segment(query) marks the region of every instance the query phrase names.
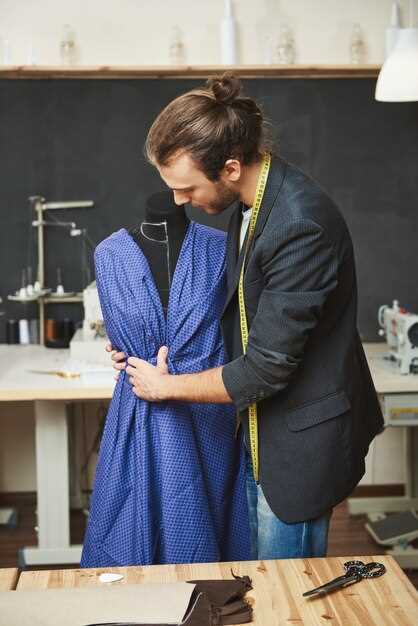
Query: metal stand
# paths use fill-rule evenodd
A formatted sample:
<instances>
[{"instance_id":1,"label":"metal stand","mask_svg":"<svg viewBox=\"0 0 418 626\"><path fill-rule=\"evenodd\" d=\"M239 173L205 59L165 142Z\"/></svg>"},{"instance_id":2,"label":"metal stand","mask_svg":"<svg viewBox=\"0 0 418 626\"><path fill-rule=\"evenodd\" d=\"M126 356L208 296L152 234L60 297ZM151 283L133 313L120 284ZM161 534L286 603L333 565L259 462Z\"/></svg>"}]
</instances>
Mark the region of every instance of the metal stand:
<instances>
[{"instance_id":1,"label":"metal stand","mask_svg":"<svg viewBox=\"0 0 418 626\"><path fill-rule=\"evenodd\" d=\"M17 513L16 509L12 508L7 508L3 507L5 508L0 508L0 525L15 526L17 522ZM0 316L4 315L4 311L0 311ZM2 303L2 299L0 296L0 304Z\"/></svg>"},{"instance_id":2,"label":"metal stand","mask_svg":"<svg viewBox=\"0 0 418 626\"><path fill-rule=\"evenodd\" d=\"M86 208L94 206L93 201L55 202L46 203L44 198L40 196L34 196L29 198L32 207L38 218L31 224L37 228L38 250L38 261L37 280L42 292L45 288L45 250L44 227L48 225L59 226L76 229L76 224L71 222L47 222L44 217L45 210L80 208ZM46 297L41 295L37 298L39 309L39 332L40 344L44 346L45 340L45 304L51 301ZM63 298L59 300L61 302L82 302L82 297L80 296L69 298ZM78 228L76 233L81 234Z\"/></svg>"}]
</instances>

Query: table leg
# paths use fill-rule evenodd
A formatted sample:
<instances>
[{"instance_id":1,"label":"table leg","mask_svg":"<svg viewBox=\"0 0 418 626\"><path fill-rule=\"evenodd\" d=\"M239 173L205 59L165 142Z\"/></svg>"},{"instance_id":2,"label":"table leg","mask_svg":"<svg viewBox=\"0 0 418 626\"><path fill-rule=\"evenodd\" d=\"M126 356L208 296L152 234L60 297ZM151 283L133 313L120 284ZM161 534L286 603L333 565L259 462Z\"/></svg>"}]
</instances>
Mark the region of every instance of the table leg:
<instances>
[{"instance_id":1,"label":"table leg","mask_svg":"<svg viewBox=\"0 0 418 626\"><path fill-rule=\"evenodd\" d=\"M418 509L418 428L415 426L405 426L404 430L405 496L395 496L373 497L361 498L357 497L348 499L348 509L350 514L354 515L376 513L391 513Z\"/></svg>"},{"instance_id":2,"label":"table leg","mask_svg":"<svg viewBox=\"0 0 418 626\"><path fill-rule=\"evenodd\" d=\"M81 510L84 506L84 500L80 482L80 477L82 474L82 463L79 452L80 445L79 444L81 428L76 426L81 424L81 413L79 405L72 403L67 406L68 433L69 435L69 475L70 497L70 509L76 509Z\"/></svg>"},{"instance_id":3,"label":"table leg","mask_svg":"<svg viewBox=\"0 0 418 626\"><path fill-rule=\"evenodd\" d=\"M37 479L38 548L24 548L21 554L21 559L25 565L79 563L81 552L81 546L70 546L69 509L69 465L68 442L68 428L65 402L53 401L35 401L35 410L36 456Z\"/></svg>"}]
</instances>

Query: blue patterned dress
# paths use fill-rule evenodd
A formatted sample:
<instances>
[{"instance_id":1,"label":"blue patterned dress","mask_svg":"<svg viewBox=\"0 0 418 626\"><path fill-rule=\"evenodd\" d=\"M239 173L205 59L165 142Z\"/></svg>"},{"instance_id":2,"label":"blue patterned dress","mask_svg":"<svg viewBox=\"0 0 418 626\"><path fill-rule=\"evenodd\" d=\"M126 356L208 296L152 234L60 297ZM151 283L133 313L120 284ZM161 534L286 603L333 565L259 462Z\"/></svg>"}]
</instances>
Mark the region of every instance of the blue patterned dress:
<instances>
[{"instance_id":1,"label":"blue patterned dress","mask_svg":"<svg viewBox=\"0 0 418 626\"><path fill-rule=\"evenodd\" d=\"M121 373L109 409L101 444L90 513L81 562L82 567L244 560L250 558L248 517L245 487L245 463L241 437L235 438L235 411L228 404L148 403L135 397L126 375ZM168 362L170 372L178 374L196 372L221 365L225 358L219 324L219 319L225 296L225 235L217 230L191 222L184 240L172 282L166 320L155 283L145 256L126 230L120 230L103 241L96 249L96 279L106 327L111 344L131 356L137 356L155 364L157 352L161 345L169 346Z\"/></svg>"}]
</instances>

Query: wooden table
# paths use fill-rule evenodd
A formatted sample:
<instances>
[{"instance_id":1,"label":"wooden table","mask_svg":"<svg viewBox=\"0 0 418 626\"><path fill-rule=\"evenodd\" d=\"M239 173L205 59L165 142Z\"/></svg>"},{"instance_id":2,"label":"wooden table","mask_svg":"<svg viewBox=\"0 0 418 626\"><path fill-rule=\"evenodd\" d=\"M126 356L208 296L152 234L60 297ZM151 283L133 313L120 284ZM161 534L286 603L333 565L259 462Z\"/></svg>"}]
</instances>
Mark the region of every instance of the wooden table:
<instances>
[{"instance_id":1,"label":"wooden table","mask_svg":"<svg viewBox=\"0 0 418 626\"><path fill-rule=\"evenodd\" d=\"M124 574L124 580L117 584L152 582L173 582L198 579L221 578L231 578L231 567L235 574L251 576L254 588L246 595L254 609L254 625L265 626L279 626L291 624L357 626L416 626L418 613L418 594L394 559L390 557L379 556L375 557L348 557L270 561L137 567L119 568L22 572L16 591L27 590L94 586L99 584L99 574L105 571ZM303 592L326 582L342 573L344 561L357 558L367 562L377 560L385 564L388 572L380 578L362 582L323 598L307 600L301 596Z\"/></svg>"},{"instance_id":2,"label":"wooden table","mask_svg":"<svg viewBox=\"0 0 418 626\"><path fill-rule=\"evenodd\" d=\"M0 569L0 591L8 591L13 590L16 588L19 576L18 570L13 568L9 568L7 569Z\"/></svg>"}]
</instances>

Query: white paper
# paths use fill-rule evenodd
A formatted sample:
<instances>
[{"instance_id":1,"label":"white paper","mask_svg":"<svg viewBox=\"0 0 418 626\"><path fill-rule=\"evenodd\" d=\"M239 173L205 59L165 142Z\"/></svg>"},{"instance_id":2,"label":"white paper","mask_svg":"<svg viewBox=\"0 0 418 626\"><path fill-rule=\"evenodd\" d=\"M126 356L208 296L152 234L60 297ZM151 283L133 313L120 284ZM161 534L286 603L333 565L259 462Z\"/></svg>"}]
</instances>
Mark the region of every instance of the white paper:
<instances>
[{"instance_id":1,"label":"white paper","mask_svg":"<svg viewBox=\"0 0 418 626\"><path fill-rule=\"evenodd\" d=\"M124 576L120 574L110 573L103 573L99 575L99 579L101 583L105 583L106 584L121 581L124 577Z\"/></svg>"}]
</instances>

